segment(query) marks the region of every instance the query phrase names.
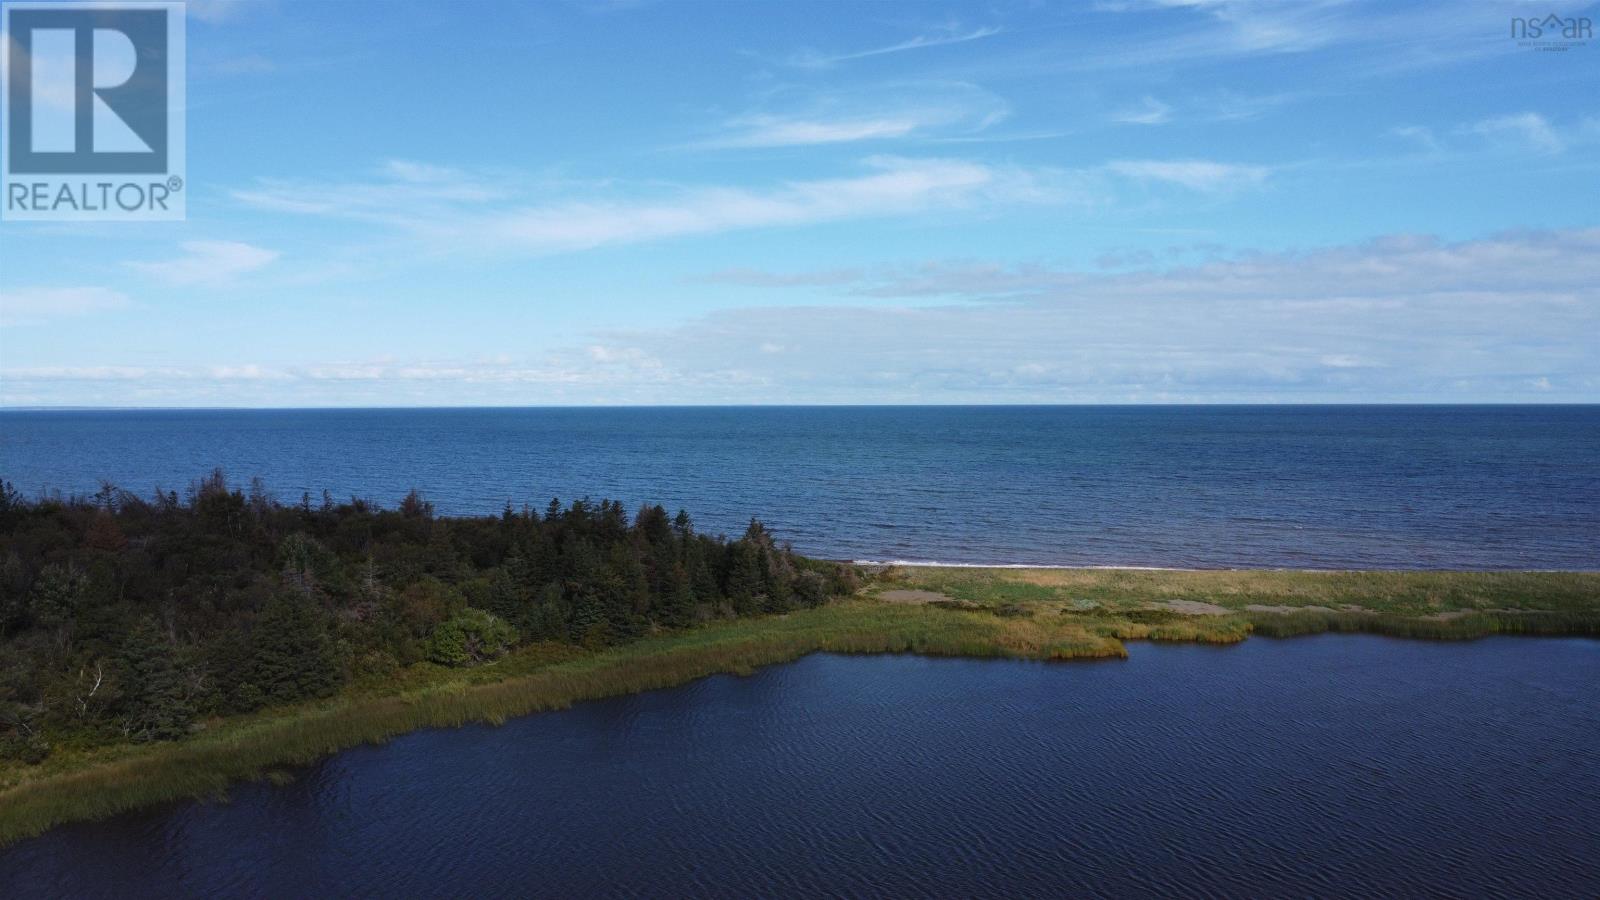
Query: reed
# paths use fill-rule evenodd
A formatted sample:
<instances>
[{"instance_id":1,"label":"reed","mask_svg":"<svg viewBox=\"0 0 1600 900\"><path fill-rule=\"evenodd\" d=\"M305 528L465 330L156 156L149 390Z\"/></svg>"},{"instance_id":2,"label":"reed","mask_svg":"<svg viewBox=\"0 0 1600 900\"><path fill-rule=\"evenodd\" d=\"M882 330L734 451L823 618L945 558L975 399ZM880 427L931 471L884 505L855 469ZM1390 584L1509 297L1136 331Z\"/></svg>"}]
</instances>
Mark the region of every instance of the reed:
<instances>
[{"instance_id":1,"label":"reed","mask_svg":"<svg viewBox=\"0 0 1600 900\"><path fill-rule=\"evenodd\" d=\"M906 566L893 568L880 576L879 589L906 587L942 593L954 600L986 604L1013 603L1052 603L1128 609L1173 600L1203 601L1243 613L1248 605L1303 607L1317 605L1343 611L1344 607L1422 617L1440 612L1504 610L1577 613L1585 616L1600 612L1600 572L1216 570L1049 569L968 569Z\"/></svg>"},{"instance_id":2,"label":"reed","mask_svg":"<svg viewBox=\"0 0 1600 900\"><path fill-rule=\"evenodd\" d=\"M1600 635L1600 573L1494 573L1158 572L1103 570L960 570L892 569L858 598L773 617L720 621L594 653L565 645L538 644L520 649L501 661L465 671L419 664L388 678L356 684L334 699L219 721L197 735L172 743L55 753L43 766L0 768L0 847L65 822L100 818L151 804L221 795L239 779L284 778L283 767L306 764L342 749L423 728L492 723L585 700L674 686L717 673L744 674L814 652L890 653L1056 660L1127 657L1126 640L1238 642L1253 634L1280 637L1328 632L1361 632L1414 638L1463 639L1493 634ZM880 603L871 596L897 586L939 592L950 600L927 603ZM1207 615L1173 601L1205 603Z\"/></svg>"},{"instance_id":3,"label":"reed","mask_svg":"<svg viewBox=\"0 0 1600 900\"><path fill-rule=\"evenodd\" d=\"M1365 633L1407 638L1441 640L1467 640L1496 635L1550 636L1600 636L1600 614L1575 612L1479 612L1444 620L1347 611L1339 612L1301 611L1290 613L1253 613L1250 618L1255 634L1280 638L1322 633Z\"/></svg>"},{"instance_id":4,"label":"reed","mask_svg":"<svg viewBox=\"0 0 1600 900\"><path fill-rule=\"evenodd\" d=\"M525 674L513 674L528 663L519 656L426 686L387 696L359 694L224 722L183 741L144 747L104 759L22 781L0 793L0 846L66 822L101 818L140 807L190 798L220 796L238 780L280 776L281 767L307 764L336 751L423 728L459 726L471 722L499 724L512 717L569 706L575 702L678 685L716 673L747 674L762 666L793 660L810 652L891 653L1043 659L1074 659L1127 655L1121 642L1069 622L999 618L984 614L854 601L765 619L733 621L646 639L627 646L542 665Z\"/></svg>"}]
</instances>

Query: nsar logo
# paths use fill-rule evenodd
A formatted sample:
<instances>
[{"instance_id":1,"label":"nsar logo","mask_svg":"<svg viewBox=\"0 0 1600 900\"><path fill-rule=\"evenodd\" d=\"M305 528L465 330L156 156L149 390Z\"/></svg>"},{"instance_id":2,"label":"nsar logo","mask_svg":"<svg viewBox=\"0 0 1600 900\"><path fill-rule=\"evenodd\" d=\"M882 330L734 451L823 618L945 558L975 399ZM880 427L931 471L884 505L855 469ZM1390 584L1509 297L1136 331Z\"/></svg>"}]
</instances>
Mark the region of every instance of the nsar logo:
<instances>
[{"instance_id":1,"label":"nsar logo","mask_svg":"<svg viewBox=\"0 0 1600 900\"><path fill-rule=\"evenodd\" d=\"M1593 37L1593 21L1586 17L1562 17L1552 13L1542 18L1524 17L1513 17L1510 21L1510 36L1518 42L1519 46L1546 51L1565 51L1582 46Z\"/></svg>"}]
</instances>

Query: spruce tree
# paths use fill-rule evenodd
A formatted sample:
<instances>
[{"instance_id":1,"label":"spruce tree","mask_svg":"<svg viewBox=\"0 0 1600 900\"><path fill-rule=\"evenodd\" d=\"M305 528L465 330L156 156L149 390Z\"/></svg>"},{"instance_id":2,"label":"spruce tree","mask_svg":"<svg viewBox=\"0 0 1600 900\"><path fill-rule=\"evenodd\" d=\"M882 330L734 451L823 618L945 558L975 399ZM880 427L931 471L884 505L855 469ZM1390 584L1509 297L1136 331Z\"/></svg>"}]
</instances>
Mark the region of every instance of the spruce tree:
<instances>
[{"instance_id":1,"label":"spruce tree","mask_svg":"<svg viewBox=\"0 0 1600 900\"><path fill-rule=\"evenodd\" d=\"M195 712L184 692L181 677L175 661L174 648L153 620L146 619L129 632L122 646L121 660L124 671L124 700L127 712L125 729L130 736L141 741L174 739L185 734Z\"/></svg>"},{"instance_id":2,"label":"spruce tree","mask_svg":"<svg viewBox=\"0 0 1600 900\"><path fill-rule=\"evenodd\" d=\"M728 572L726 580L726 594L738 614L746 615L760 611L759 597L763 586L762 570L759 549L749 540L740 540L730 545L728 553Z\"/></svg>"},{"instance_id":3,"label":"spruce tree","mask_svg":"<svg viewBox=\"0 0 1600 900\"><path fill-rule=\"evenodd\" d=\"M696 601L689 577L683 566L679 564L674 566L668 578L666 592L661 601L657 618L660 624L672 627L681 627L690 623Z\"/></svg>"},{"instance_id":4,"label":"spruce tree","mask_svg":"<svg viewBox=\"0 0 1600 900\"><path fill-rule=\"evenodd\" d=\"M252 633L251 682L268 702L290 702L311 697L327 696L337 688L341 679L332 644L319 610L302 598L285 594L277 597L263 610Z\"/></svg>"}]
</instances>

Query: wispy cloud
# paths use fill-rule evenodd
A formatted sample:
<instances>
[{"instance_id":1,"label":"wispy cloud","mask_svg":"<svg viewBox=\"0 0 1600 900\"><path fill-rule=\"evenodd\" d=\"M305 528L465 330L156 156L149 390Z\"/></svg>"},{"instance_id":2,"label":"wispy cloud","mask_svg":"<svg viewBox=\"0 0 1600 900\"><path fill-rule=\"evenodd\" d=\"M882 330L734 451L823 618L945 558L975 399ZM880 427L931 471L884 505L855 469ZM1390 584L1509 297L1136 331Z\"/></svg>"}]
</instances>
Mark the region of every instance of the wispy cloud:
<instances>
[{"instance_id":1,"label":"wispy cloud","mask_svg":"<svg viewBox=\"0 0 1600 900\"><path fill-rule=\"evenodd\" d=\"M716 134L686 146L696 149L754 148L815 145L928 136L936 132L971 135L1005 119L1011 112L1007 103L990 92L964 82L934 81L887 84L847 90L808 91L787 90L772 92L758 109L726 120Z\"/></svg>"},{"instance_id":2,"label":"wispy cloud","mask_svg":"<svg viewBox=\"0 0 1600 900\"><path fill-rule=\"evenodd\" d=\"M1194 100L1195 104L1201 115L1213 121L1228 122L1242 122L1260 118L1275 110L1316 95L1309 91L1248 94L1227 90L1222 90Z\"/></svg>"},{"instance_id":3,"label":"wispy cloud","mask_svg":"<svg viewBox=\"0 0 1600 900\"><path fill-rule=\"evenodd\" d=\"M358 219L397 227L426 240L434 247L450 247L470 252L559 253L610 245L733 231L987 207L1003 204L1059 202L1068 197L1063 172L987 164L956 159L877 156L863 160L864 173L845 177L790 181L771 187L697 186L669 189L664 197L549 201L538 203L503 202L466 182L397 178L357 184L269 183L233 194L238 200L255 207L286 212Z\"/></svg>"},{"instance_id":4,"label":"wispy cloud","mask_svg":"<svg viewBox=\"0 0 1600 900\"><path fill-rule=\"evenodd\" d=\"M1351 79L1379 78L1521 52L1481 15L1461 15L1457 5L1438 1L1398 3L1365 0L1312 0L1303 3L1278 0L1099 0L1092 9L1106 17L1120 16L1125 23L1076 53L1065 53L1058 44L1018 58L1012 64L1032 70L1109 71L1143 69L1171 72L1233 60L1256 59L1278 55L1314 56ZM1549 0L1558 7L1572 8L1580 5L1570 0Z\"/></svg>"},{"instance_id":5,"label":"wispy cloud","mask_svg":"<svg viewBox=\"0 0 1600 900\"><path fill-rule=\"evenodd\" d=\"M747 287L820 287L853 284L862 280L866 275L866 269L845 269L792 273L777 273L748 268L730 268L702 276L693 280L700 283L733 285Z\"/></svg>"},{"instance_id":6,"label":"wispy cloud","mask_svg":"<svg viewBox=\"0 0 1600 900\"><path fill-rule=\"evenodd\" d=\"M888 138L903 138L926 124L913 115L872 119L783 119L774 115L752 115L729 123L731 132L721 138L713 138L693 146L719 150L723 147L791 147L809 144L841 144L853 141L877 141Z\"/></svg>"},{"instance_id":7,"label":"wispy cloud","mask_svg":"<svg viewBox=\"0 0 1600 900\"><path fill-rule=\"evenodd\" d=\"M1179 185L1197 191L1216 193L1261 185L1272 171L1266 166L1233 164L1206 160L1121 160L1108 163L1106 167L1112 173L1137 180L1162 182Z\"/></svg>"},{"instance_id":8,"label":"wispy cloud","mask_svg":"<svg viewBox=\"0 0 1600 900\"><path fill-rule=\"evenodd\" d=\"M913 113L908 115L827 120L786 118L768 115L749 116L729 121L730 133L725 136L697 143L699 148L753 148L824 144L906 137L927 123Z\"/></svg>"},{"instance_id":9,"label":"wispy cloud","mask_svg":"<svg viewBox=\"0 0 1600 900\"><path fill-rule=\"evenodd\" d=\"M1193 265L1161 269L1148 256L1139 270L1109 274L1043 266L949 261L811 273L803 272L772 273L754 269L733 270L745 284L804 286L812 275L826 275L829 283L871 296L988 298L1097 296L1156 299L1169 291L1174 298L1283 302L1326 309L1360 309L1412 298L1474 295L1508 301L1580 306L1600 299L1600 228L1551 231L1520 231L1474 240L1447 243L1426 235L1390 235L1359 244L1283 253L1244 252ZM1600 316L1600 304L1587 312Z\"/></svg>"},{"instance_id":10,"label":"wispy cloud","mask_svg":"<svg viewBox=\"0 0 1600 900\"><path fill-rule=\"evenodd\" d=\"M1437 152L1443 147L1431 128L1424 126L1409 125L1396 127L1389 131L1393 135L1413 143L1422 149L1431 152Z\"/></svg>"},{"instance_id":11,"label":"wispy cloud","mask_svg":"<svg viewBox=\"0 0 1600 900\"><path fill-rule=\"evenodd\" d=\"M1170 120L1172 111L1171 106L1151 96L1145 96L1137 105L1118 111L1112 115L1112 120L1123 123L1149 125L1161 124Z\"/></svg>"},{"instance_id":12,"label":"wispy cloud","mask_svg":"<svg viewBox=\"0 0 1600 900\"><path fill-rule=\"evenodd\" d=\"M921 49L964 43L988 38L1003 33L1003 29L992 26L967 29L953 27L919 35L891 44L858 51L830 54L807 50L792 55L789 60L790 65L812 68L826 67L843 62Z\"/></svg>"},{"instance_id":13,"label":"wispy cloud","mask_svg":"<svg viewBox=\"0 0 1600 900\"><path fill-rule=\"evenodd\" d=\"M53 318L79 316L100 311L118 309L129 305L129 297L120 291L100 286L82 286L78 287L28 287L0 290L0 324L16 325Z\"/></svg>"},{"instance_id":14,"label":"wispy cloud","mask_svg":"<svg viewBox=\"0 0 1600 900\"><path fill-rule=\"evenodd\" d=\"M183 242L180 246L183 256L152 262L128 262L129 267L173 285L185 286L228 282L238 276L267 266L279 257L279 252L241 242L207 240Z\"/></svg>"},{"instance_id":15,"label":"wispy cloud","mask_svg":"<svg viewBox=\"0 0 1600 900\"><path fill-rule=\"evenodd\" d=\"M177 402L356 403L397 396L416 403L883 402L1126 402L1352 400L1593 400L1600 386L1600 229L1513 233L1455 243L1411 234L1301 252L1247 253L1198 265L1108 273L986 263L933 262L879 270L776 274L764 280L798 287L825 282L905 303L754 307L719 311L672 327L605 331L539 357L520 360L348 360L289 365L256 360L179 367L65 366L0 370L3 395L51 399L54 384L73 381L80 397L102 383L108 396ZM761 272L738 270L722 275L735 284L762 281Z\"/></svg>"},{"instance_id":16,"label":"wispy cloud","mask_svg":"<svg viewBox=\"0 0 1600 900\"><path fill-rule=\"evenodd\" d=\"M1463 127L1462 132L1483 136L1498 143L1543 154L1558 154L1566 149L1567 142L1544 116L1532 111L1516 114L1484 119Z\"/></svg>"},{"instance_id":17,"label":"wispy cloud","mask_svg":"<svg viewBox=\"0 0 1600 900\"><path fill-rule=\"evenodd\" d=\"M1038 173L1018 168L1000 168L962 160L877 157L866 161L872 171L861 176L793 182L764 191L731 188L695 189L671 201L606 204L576 203L515 210L485 218L480 231L491 239L535 252L583 249L607 244L768 227L801 225L849 219L913 214L927 210L1043 200L1049 193Z\"/></svg>"}]
</instances>

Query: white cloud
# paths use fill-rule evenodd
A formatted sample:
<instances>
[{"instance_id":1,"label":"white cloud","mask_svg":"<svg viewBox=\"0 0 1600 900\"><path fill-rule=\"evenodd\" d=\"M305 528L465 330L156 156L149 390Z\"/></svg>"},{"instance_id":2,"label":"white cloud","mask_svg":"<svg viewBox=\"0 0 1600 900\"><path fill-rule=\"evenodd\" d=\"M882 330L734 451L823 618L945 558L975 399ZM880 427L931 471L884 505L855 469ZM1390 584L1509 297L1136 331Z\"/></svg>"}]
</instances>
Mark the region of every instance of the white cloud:
<instances>
[{"instance_id":1,"label":"white cloud","mask_svg":"<svg viewBox=\"0 0 1600 900\"><path fill-rule=\"evenodd\" d=\"M1397 137L1413 142L1423 149L1432 152L1440 150L1442 146L1430 128L1423 126L1402 126L1391 129L1390 133Z\"/></svg>"},{"instance_id":2,"label":"white cloud","mask_svg":"<svg viewBox=\"0 0 1600 900\"><path fill-rule=\"evenodd\" d=\"M964 30L952 27L947 29L915 36L892 44L860 51L828 55L809 50L794 54L789 61L791 65L812 68L823 68L842 62L920 49L964 43L994 36L1004 32L1000 27L983 27Z\"/></svg>"},{"instance_id":3,"label":"white cloud","mask_svg":"<svg viewBox=\"0 0 1600 900\"><path fill-rule=\"evenodd\" d=\"M1363 368L1375 366L1380 364L1359 355L1347 354L1325 354L1320 359L1322 365L1334 368Z\"/></svg>"},{"instance_id":4,"label":"white cloud","mask_svg":"<svg viewBox=\"0 0 1600 900\"><path fill-rule=\"evenodd\" d=\"M774 273L743 267L735 267L711 273L696 279L699 283L736 285L750 287L808 287L844 285L860 281L866 275L863 269L844 269L794 273Z\"/></svg>"},{"instance_id":5,"label":"white cloud","mask_svg":"<svg viewBox=\"0 0 1600 900\"><path fill-rule=\"evenodd\" d=\"M1266 166L1231 164L1205 160L1121 160L1108 163L1106 168L1113 173L1138 180L1166 182L1205 192L1220 192L1261 185L1271 172Z\"/></svg>"},{"instance_id":6,"label":"white cloud","mask_svg":"<svg viewBox=\"0 0 1600 900\"><path fill-rule=\"evenodd\" d=\"M694 149L757 148L816 145L925 136L939 129L969 136L1008 117L1009 107L1002 99L974 85L961 82L913 82L817 93L779 91L767 97L759 109L728 119L717 135L686 145Z\"/></svg>"},{"instance_id":7,"label":"white cloud","mask_svg":"<svg viewBox=\"0 0 1600 900\"><path fill-rule=\"evenodd\" d=\"M1543 154L1557 154L1566 149L1566 141L1544 116L1533 112L1510 115L1481 120L1465 127L1463 131L1483 136L1493 141Z\"/></svg>"},{"instance_id":8,"label":"white cloud","mask_svg":"<svg viewBox=\"0 0 1600 900\"><path fill-rule=\"evenodd\" d=\"M128 266L170 284L182 286L223 283L243 274L257 270L271 263L279 257L278 252L240 242L207 240L183 242L180 246L185 255L171 259L153 262L128 262Z\"/></svg>"},{"instance_id":9,"label":"white cloud","mask_svg":"<svg viewBox=\"0 0 1600 900\"><path fill-rule=\"evenodd\" d=\"M81 316L91 313L122 308L129 305L129 298L120 291L98 286L81 287L34 287L0 290L0 324L15 325L45 319L72 316Z\"/></svg>"},{"instance_id":10,"label":"white cloud","mask_svg":"<svg viewBox=\"0 0 1600 900\"><path fill-rule=\"evenodd\" d=\"M381 172L399 181L420 184L459 184L469 181L468 176L459 169L410 160L390 159L383 164Z\"/></svg>"},{"instance_id":11,"label":"white cloud","mask_svg":"<svg viewBox=\"0 0 1600 900\"><path fill-rule=\"evenodd\" d=\"M912 116L831 120L786 119L762 115L735 120L729 124L734 132L725 137L701 143L700 147L751 148L823 144L903 137L918 129L922 123Z\"/></svg>"},{"instance_id":12,"label":"white cloud","mask_svg":"<svg viewBox=\"0 0 1600 900\"><path fill-rule=\"evenodd\" d=\"M216 366L48 368L0 370L3 395L45 401L66 396L138 396L139 402L319 404L370 403L1102 402L1508 400L1600 400L1600 229L1511 233L1455 243L1411 234L1303 252L1249 253L1192 266L1110 273L979 263L930 263L866 272L840 290L870 292L905 302L728 309L665 328L613 330L536 359L332 361L305 366L246 360Z\"/></svg>"},{"instance_id":13,"label":"white cloud","mask_svg":"<svg viewBox=\"0 0 1600 900\"><path fill-rule=\"evenodd\" d=\"M558 251L687 235L913 213L990 202L1017 202L1037 193L1036 179L1024 170L1000 170L982 164L951 160L881 157L870 161L872 173L854 177L793 182L775 190L759 191L731 188L699 189L668 202L607 204L576 203L517 210L486 219L482 230L490 239L535 251Z\"/></svg>"},{"instance_id":14,"label":"white cloud","mask_svg":"<svg viewBox=\"0 0 1600 900\"><path fill-rule=\"evenodd\" d=\"M798 402L1103 402L1115 400L1348 400L1465 399L1600 398L1600 229L1514 233L1454 243L1407 235L1308 252L1254 253L1187 267L1108 274L986 264L926 264L865 274L848 292L933 300L915 305L729 309L671 330L610 334L611 345L635 347L670 373L721 382L719 397ZM758 352L770 335L783 335L783 355ZM767 385L757 392L739 387L735 375Z\"/></svg>"},{"instance_id":15,"label":"white cloud","mask_svg":"<svg viewBox=\"0 0 1600 900\"><path fill-rule=\"evenodd\" d=\"M435 182L389 181L375 184L333 185L269 183L234 195L249 205L280 211L360 219L400 227L426 240L431 248L453 248L466 252L561 253L607 245L713 233L1021 203L1059 202L1071 196L1066 173L949 159L876 156L863 160L864 174L834 178L793 181L762 189L723 186L678 188L663 197L523 203L486 202L491 196L466 187L461 194L434 190Z\"/></svg>"},{"instance_id":16,"label":"white cloud","mask_svg":"<svg viewBox=\"0 0 1600 900\"><path fill-rule=\"evenodd\" d=\"M1150 125L1165 123L1170 120L1172 107L1153 97L1145 96L1138 105L1125 109L1113 114L1113 121L1124 123Z\"/></svg>"}]
</instances>

